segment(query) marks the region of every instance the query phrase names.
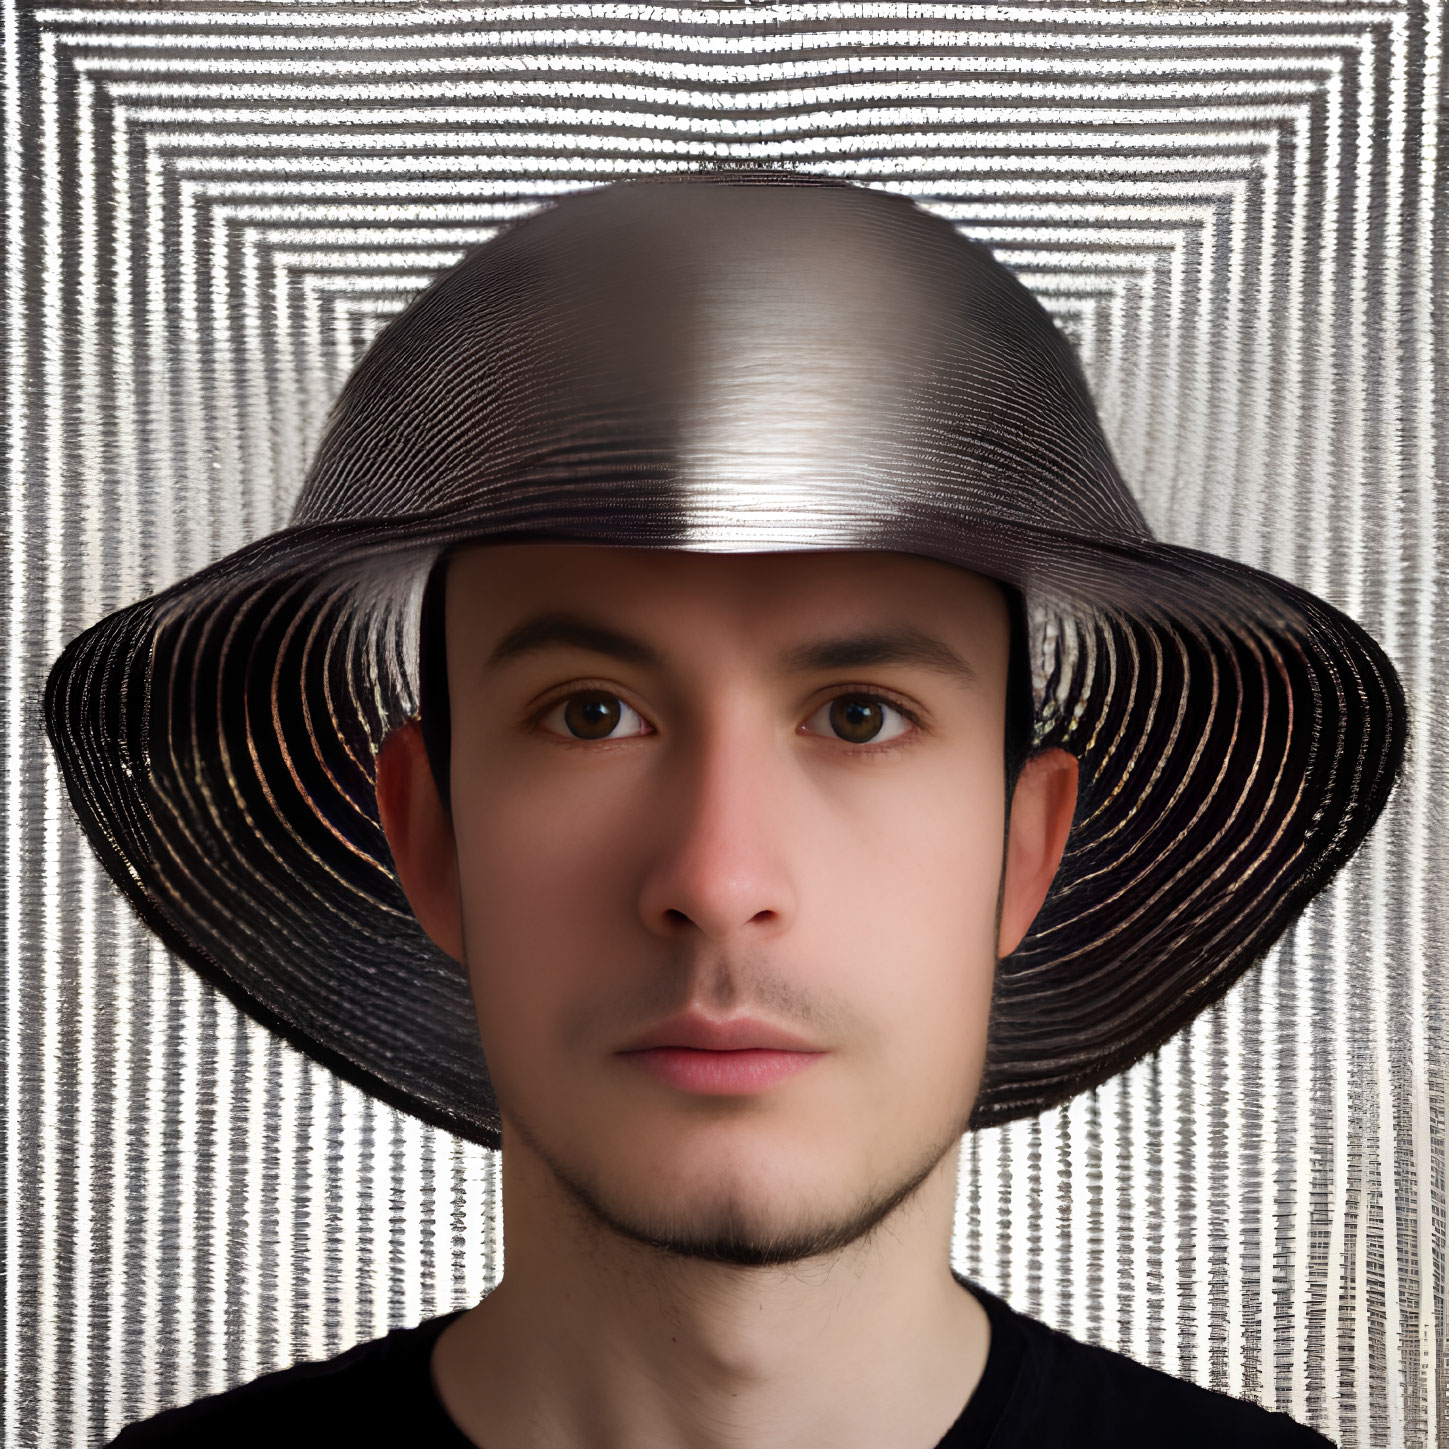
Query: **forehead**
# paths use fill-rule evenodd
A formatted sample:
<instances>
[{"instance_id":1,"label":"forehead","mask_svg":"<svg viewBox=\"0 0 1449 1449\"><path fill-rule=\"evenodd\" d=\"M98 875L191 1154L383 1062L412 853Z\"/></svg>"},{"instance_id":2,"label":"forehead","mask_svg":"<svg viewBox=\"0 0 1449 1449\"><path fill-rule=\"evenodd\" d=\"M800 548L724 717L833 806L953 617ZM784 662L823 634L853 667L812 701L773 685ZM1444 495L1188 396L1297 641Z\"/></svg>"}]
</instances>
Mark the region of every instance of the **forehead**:
<instances>
[{"instance_id":1,"label":"forehead","mask_svg":"<svg viewBox=\"0 0 1449 1449\"><path fill-rule=\"evenodd\" d=\"M1004 600L997 581L935 560L890 551L811 551L726 553L565 543L478 544L460 550L448 566L448 614L471 616L479 628L492 618L500 628L511 618L540 607L570 607L646 616L662 629L685 620L749 623L815 620L821 614L862 623L888 617L962 631L1007 622Z\"/></svg>"}]
</instances>

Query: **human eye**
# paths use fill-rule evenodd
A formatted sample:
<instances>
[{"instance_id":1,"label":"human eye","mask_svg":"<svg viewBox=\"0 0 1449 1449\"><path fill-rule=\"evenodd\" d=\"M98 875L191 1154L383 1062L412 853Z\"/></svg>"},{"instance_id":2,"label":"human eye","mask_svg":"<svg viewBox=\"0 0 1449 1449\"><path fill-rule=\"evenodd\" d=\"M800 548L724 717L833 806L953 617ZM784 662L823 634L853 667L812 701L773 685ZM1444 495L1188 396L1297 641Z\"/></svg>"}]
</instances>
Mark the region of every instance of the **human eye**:
<instances>
[{"instance_id":1,"label":"human eye","mask_svg":"<svg viewBox=\"0 0 1449 1449\"><path fill-rule=\"evenodd\" d=\"M651 733L650 728L637 711L617 696L605 690L587 690L575 692L553 703L538 718L539 725L550 733L569 739L588 741L611 741Z\"/></svg>"},{"instance_id":2,"label":"human eye","mask_svg":"<svg viewBox=\"0 0 1449 1449\"><path fill-rule=\"evenodd\" d=\"M875 694L856 692L837 695L818 708L804 723L802 730L807 733L833 736L851 744L878 744L892 741L906 734L918 721L903 707Z\"/></svg>"}]
</instances>

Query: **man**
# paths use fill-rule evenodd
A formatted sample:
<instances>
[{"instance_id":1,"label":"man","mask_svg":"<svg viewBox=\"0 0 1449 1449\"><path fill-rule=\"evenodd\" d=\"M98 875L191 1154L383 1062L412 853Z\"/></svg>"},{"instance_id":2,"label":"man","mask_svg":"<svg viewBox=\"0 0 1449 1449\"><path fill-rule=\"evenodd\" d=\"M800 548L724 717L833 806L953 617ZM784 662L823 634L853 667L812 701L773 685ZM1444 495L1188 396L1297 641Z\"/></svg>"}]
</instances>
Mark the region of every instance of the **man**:
<instances>
[{"instance_id":1,"label":"man","mask_svg":"<svg viewBox=\"0 0 1449 1449\"><path fill-rule=\"evenodd\" d=\"M168 941L263 1020L382 1097L502 1148L507 1273L480 1305L158 1416L114 1442L538 1446L1308 1445L1327 1441L1287 1419L1063 1338L952 1274L948 1254L960 1133L1065 1099L1150 1051L1242 973L1362 841L1397 775L1404 702L1388 660L1352 621L1280 579L1153 541L1112 462L1074 358L1044 312L991 256L897 197L767 172L642 182L569 198L469 255L384 331L343 390L289 530L98 626L67 649L47 688L47 717L77 809L114 877Z\"/></svg>"},{"instance_id":2,"label":"man","mask_svg":"<svg viewBox=\"0 0 1449 1449\"><path fill-rule=\"evenodd\" d=\"M442 1400L470 1437L485 1444L935 1444L961 1413L987 1358L987 1315L948 1270L957 1153L982 1065L995 957L1013 948L1045 895L1075 805L1075 759L1058 749L1033 758L1017 784L1003 874L1006 609L993 584L947 565L891 554L695 555L525 544L472 550L455 559L449 576L449 684L455 722L449 831L415 726L393 737L381 763L379 803L402 879L421 922L442 948L468 962L503 1120L507 1274L494 1294L440 1338L433 1369Z\"/></svg>"}]
</instances>

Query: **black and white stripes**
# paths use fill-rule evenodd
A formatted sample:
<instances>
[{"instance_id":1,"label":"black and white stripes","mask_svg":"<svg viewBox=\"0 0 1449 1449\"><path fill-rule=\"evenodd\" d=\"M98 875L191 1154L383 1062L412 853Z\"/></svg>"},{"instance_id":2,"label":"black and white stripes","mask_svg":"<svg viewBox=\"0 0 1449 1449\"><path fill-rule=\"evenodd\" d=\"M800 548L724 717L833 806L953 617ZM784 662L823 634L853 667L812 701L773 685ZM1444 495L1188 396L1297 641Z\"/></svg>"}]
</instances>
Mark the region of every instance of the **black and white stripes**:
<instances>
[{"instance_id":1,"label":"black and white stripes","mask_svg":"<svg viewBox=\"0 0 1449 1449\"><path fill-rule=\"evenodd\" d=\"M81 627L284 523L332 397L376 328L468 247L547 197L620 176L723 158L774 161L902 191L993 247L1077 341L1117 457L1157 536L1271 570L1341 607L1382 642L1404 679L1417 726L1404 783L1363 851L1253 974L1153 1059L1061 1109L969 1138L957 1259L1024 1308L1187 1375L1287 1408L1347 1445L1443 1446L1446 1414L1445 807L1442 542L1443 314L1442 9L1429 3L1187 5L177 5L56 7L14 0L5 7L5 588L0 900L4 923L4 1442L84 1445L143 1412L464 1301L498 1271L490 1155L382 1109L272 1040L150 942L87 853L44 745L36 709L46 666Z\"/></svg>"}]
</instances>

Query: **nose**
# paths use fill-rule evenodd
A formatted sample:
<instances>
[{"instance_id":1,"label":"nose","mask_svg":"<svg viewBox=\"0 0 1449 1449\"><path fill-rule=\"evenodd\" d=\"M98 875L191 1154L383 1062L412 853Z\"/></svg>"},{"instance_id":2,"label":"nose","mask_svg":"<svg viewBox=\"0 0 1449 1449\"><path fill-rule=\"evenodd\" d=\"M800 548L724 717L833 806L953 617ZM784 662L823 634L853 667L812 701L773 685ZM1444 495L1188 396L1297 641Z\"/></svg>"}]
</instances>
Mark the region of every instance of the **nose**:
<instances>
[{"instance_id":1,"label":"nose","mask_svg":"<svg viewBox=\"0 0 1449 1449\"><path fill-rule=\"evenodd\" d=\"M767 729L739 720L717 722L677 748L661 783L660 824L638 902L644 922L652 932L672 938L697 932L718 944L736 943L756 933L779 934L793 921L797 905L790 856L788 760Z\"/></svg>"}]
</instances>

